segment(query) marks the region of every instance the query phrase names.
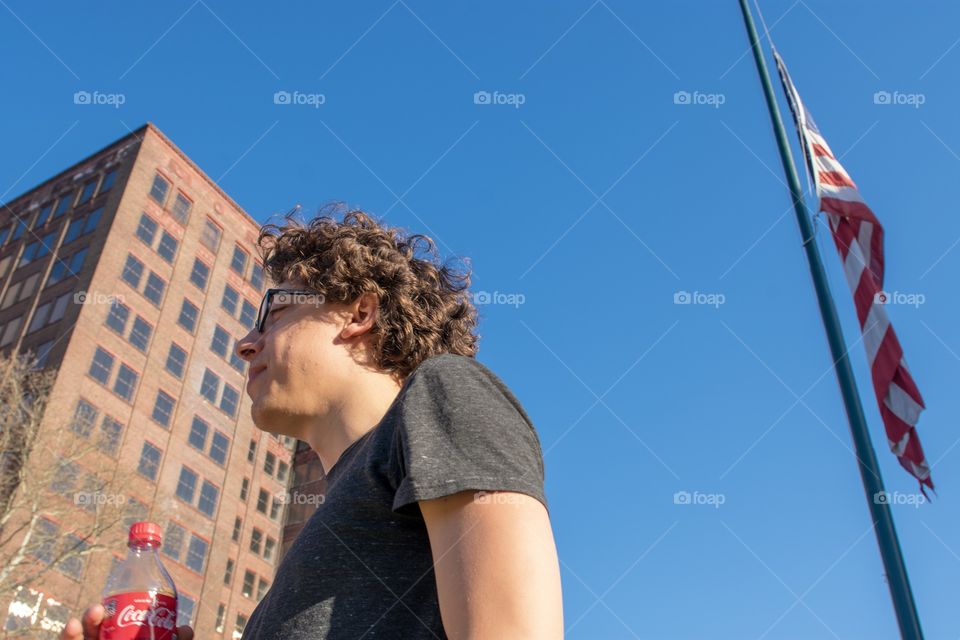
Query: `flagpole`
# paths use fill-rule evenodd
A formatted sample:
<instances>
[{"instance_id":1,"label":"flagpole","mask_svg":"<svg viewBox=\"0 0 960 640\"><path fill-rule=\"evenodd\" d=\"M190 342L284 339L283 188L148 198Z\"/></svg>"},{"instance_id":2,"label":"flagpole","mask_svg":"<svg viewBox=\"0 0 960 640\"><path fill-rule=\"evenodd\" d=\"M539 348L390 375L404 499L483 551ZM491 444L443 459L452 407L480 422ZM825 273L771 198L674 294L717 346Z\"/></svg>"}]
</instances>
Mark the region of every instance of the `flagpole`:
<instances>
[{"instance_id":1,"label":"flagpole","mask_svg":"<svg viewBox=\"0 0 960 640\"><path fill-rule=\"evenodd\" d=\"M901 635L906 640L922 640L923 636L905 565L888 502L880 497L886 495L874 449L870 440L863 411L837 313L815 239L813 226L804 203L802 191L752 16L746 0L739 0L772 123L806 253L829 346L831 351L857 457L860 472Z\"/></svg>"}]
</instances>

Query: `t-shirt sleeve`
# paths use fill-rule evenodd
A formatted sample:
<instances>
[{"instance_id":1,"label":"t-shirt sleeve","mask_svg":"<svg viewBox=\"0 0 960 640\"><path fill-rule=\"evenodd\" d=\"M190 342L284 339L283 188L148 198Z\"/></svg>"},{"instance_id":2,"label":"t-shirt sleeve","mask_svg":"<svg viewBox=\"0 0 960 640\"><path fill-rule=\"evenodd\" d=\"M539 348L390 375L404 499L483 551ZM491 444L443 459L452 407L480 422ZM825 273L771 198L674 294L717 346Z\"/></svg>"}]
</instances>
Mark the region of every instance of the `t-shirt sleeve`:
<instances>
[{"instance_id":1,"label":"t-shirt sleeve","mask_svg":"<svg viewBox=\"0 0 960 640\"><path fill-rule=\"evenodd\" d=\"M512 393L498 377L473 358L452 354L443 354L424 361L413 373L402 403L400 428L396 430L397 452L392 470L397 488L392 508L397 511L417 501L438 498L466 490L511 491L528 494L545 505L543 457L538 436L527 414Z\"/></svg>"}]
</instances>

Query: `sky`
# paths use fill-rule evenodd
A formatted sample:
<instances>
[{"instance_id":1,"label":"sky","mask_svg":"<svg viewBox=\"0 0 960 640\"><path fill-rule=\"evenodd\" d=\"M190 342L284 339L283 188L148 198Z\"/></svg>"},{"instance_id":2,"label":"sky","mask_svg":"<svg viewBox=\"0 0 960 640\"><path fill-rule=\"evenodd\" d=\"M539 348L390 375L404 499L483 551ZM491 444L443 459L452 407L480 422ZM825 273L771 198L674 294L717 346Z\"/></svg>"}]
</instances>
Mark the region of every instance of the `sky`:
<instances>
[{"instance_id":1,"label":"sky","mask_svg":"<svg viewBox=\"0 0 960 640\"><path fill-rule=\"evenodd\" d=\"M444 257L470 260L481 318L479 358L513 389L538 429L545 457L547 496L561 564L567 638L897 638L896 623L809 272L738 4L735 0L507 2L225 3L206 0L160 3L40 3L0 0L3 103L0 202L8 200L151 120L259 222L301 203L308 212L338 200L435 239ZM926 638L960 637L960 542L958 416L960 223L954 198L960 155L957 76L960 71L960 5L946 2L759 0L773 37L815 122L886 229L886 289L899 295L887 309L927 408L918 429L939 495L926 504L886 446L850 294L828 228L818 223L817 240L840 317ZM779 83L775 84L795 155L796 141Z\"/></svg>"}]
</instances>

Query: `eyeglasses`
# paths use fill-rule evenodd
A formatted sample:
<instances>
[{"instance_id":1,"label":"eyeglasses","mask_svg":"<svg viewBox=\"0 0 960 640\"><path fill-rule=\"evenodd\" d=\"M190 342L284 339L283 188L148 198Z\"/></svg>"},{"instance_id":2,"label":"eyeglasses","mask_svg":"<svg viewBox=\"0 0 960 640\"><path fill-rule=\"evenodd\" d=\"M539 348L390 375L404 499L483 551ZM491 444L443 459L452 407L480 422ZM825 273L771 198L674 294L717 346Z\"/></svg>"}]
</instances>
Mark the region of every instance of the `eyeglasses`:
<instances>
[{"instance_id":1,"label":"eyeglasses","mask_svg":"<svg viewBox=\"0 0 960 640\"><path fill-rule=\"evenodd\" d=\"M279 302L282 304L294 304L311 303L318 306L324 302L324 295L315 291L300 289L278 288L269 288L265 293L261 302L257 318L255 327L258 333L262 334L268 316L274 302Z\"/></svg>"}]
</instances>

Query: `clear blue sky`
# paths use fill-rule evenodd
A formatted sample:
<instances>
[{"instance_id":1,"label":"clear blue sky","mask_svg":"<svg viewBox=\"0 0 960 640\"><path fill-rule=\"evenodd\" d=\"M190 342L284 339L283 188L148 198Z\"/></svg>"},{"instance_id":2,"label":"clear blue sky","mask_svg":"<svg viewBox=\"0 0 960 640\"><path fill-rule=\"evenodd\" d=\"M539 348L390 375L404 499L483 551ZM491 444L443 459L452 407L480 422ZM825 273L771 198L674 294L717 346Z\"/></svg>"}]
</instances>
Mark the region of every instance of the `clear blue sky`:
<instances>
[{"instance_id":1,"label":"clear blue sky","mask_svg":"<svg viewBox=\"0 0 960 640\"><path fill-rule=\"evenodd\" d=\"M331 199L343 200L438 240L444 252L473 258L476 290L520 295L523 303L482 305L481 359L512 387L538 426L546 456L547 487L562 566L569 638L896 638L896 626L815 299L737 1L505 3L237 3L58 3L56 9L22 0L3 0L0 10L3 104L0 201L9 199L151 119L259 221L301 202L310 210ZM954 198L960 165L958 95L960 8L954 3L848 2L765 0L761 6L803 98L887 231L887 290L924 295L920 306L897 305L888 309L927 407L919 427L940 497L931 504L892 508L928 639L960 636L960 610L956 606L960 558L958 410L960 223ZM822 226L818 238L848 343L887 488L911 498L918 487L887 450L850 298L832 242ZM674 293L681 290L723 295L723 305L675 305ZM123 95L122 106L73 103L76 91ZM721 506L674 504L678 491L723 496ZM894 93L921 106L874 103L877 91ZM501 104L474 104L477 91L498 92ZM698 104L674 104L677 91L697 92ZM274 104L278 90L302 104Z\"/></svg>"}]
</instances>

